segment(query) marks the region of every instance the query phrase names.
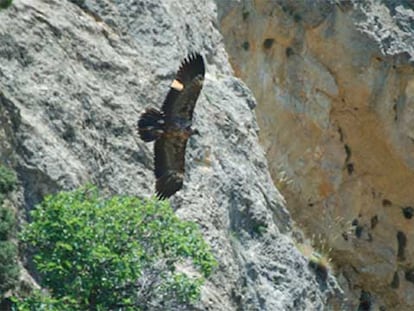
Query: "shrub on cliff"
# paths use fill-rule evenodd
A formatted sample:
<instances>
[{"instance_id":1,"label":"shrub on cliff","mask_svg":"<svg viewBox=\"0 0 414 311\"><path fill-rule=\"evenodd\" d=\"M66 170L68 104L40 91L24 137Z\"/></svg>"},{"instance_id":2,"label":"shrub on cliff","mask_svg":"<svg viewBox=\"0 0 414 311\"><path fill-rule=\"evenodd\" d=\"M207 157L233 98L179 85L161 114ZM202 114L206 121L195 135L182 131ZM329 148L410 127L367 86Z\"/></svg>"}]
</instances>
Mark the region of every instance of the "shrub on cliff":
<instances>
[{"instance_id":1,"label":"shrub on cliff","mask_svg":"<svg viewBox=\"0 0 414 311\"><path fill-rule=\"evenodd\" d=\"M0 165L0 301L5 293L14 287L17 282L19 274L18 259L18 253L16 244L12 240L16 234L16 230L17 220L12 210L8 207L4 206L3 201L5 196L14 188L16 181L16 177L12 171Z\"/></svg>"},{"instance_id":2,"label":"shrub on cliff","mask_svg":"<svg viewBox=\"0 0 414 311\"><path fill-rule=\"evenodd\" d=\"M17 260L17 248L15 244L9 241L0 241L0 301L2 300L3 296L8 290L13 289L17 282L19 274L19 270Z\"/></svg>"},{"instance_id":3,"label":"shrub on cliff","mask_svg":"<svg viewBox=\"0 0 414 311\"><path fill-rule=\"evenodd\" d=\"M5 9L7 8L12 4L12 0L0 0L0 9Z\"/></svg>"},{"instance_id":4,"label":"shrub on cliff","mask_svg":"<svg viewBox=\"0 0 414 311\"><path fill-rule=\"evenodd\" d=\"M5 195L13 190L15 186L16 182L16 177L13 171L1 165L0 166L0 203L2 203L4 195Z\"/></svg>"},{"instance_id":5,"label":"shrub on cliff","mask_svg":"<svg viewBox=\"0 0 414 311\"><path fill-rule=\"evenodd\" d=\"M207 245L202 238L196 224L179 219L166 201L150 200L142 200L134 197L116 196L106 199L102 198L94 187L89 187L71 192L63 192L45 198L43 202L31 212L32 222L24 231L22 235L24 241L34 249L33 259L42 279L42 285L50 290L55 301L43 310L55 310L52 306L64 298L73 310L144 310L155 306L159 309L172 310L176 307L182 309L198 299L203 278L209 276L216 262ZM46 297L38 295L38 299L29 298L25 302L20 301L20 310L31 310L29 305ZM185 272L188 265L197 271L194 277Z\"/></svg>"}]
</instances>

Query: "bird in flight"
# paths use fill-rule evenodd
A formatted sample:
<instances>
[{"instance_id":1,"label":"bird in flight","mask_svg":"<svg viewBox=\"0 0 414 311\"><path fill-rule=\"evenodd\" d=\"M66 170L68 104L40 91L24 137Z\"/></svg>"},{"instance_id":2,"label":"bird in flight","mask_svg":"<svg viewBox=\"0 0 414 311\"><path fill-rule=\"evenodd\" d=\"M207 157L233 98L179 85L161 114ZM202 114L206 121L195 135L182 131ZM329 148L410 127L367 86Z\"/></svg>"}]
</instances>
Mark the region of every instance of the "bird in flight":
<instances>
[{"instance_id":1,"label":"bird in flight","mask_svg":"<svg viewBox=\"0 0 414 311\"><path fill-rule=\"evenodd\" d=\"M183 184L185 165L185 152L188 139L195 131L191 128L194 108L203 85L205 70L203 57L197 53L189 54L182 62L172 83L169 91L160 111L154 108L148 108L143 112L138 121L138 131L141 139L146 142L155 141L154 146L154 171L156 179L156 194L161 199L168 198L182 188Z\"/></svg>"}]
</instances>

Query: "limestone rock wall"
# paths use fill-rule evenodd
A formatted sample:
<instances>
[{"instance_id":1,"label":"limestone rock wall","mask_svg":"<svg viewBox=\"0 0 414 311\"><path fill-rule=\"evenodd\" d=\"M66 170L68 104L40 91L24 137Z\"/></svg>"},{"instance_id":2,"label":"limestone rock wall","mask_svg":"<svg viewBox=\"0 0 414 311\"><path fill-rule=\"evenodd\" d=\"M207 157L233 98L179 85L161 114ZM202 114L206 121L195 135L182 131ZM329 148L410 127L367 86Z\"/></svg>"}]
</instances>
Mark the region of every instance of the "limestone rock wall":
<instances>
[{"instance_id":1,"label":"limestone rock wall","mask_svg":"<svg viewBox=\"0 0 414 311\"><path fill-rule=\"evenodd\" d=\"M258 102L256 112L260 129L260 139L265 150L273 180L286 198L294 220L323 246L332 249L330 253L337 274L348 291L349 310L414 310L414 135L414 9L412 1L247 1L218 1L221 29L234 71L252 90Z\"/></svg>"},{"instance_id":2,"label":"limestone rock wall","mask_svg":"<svg viewBox=\"0 0 414 311\"><path fill-rule=\"evenodd\" d=\"M282 198L272 183L264 153L258 142L258 128L254 111L256 101L244 83L233 75L218 28L216 7L213 1L186 0L182 1L147 0L135 1L115 0L87 1L35 0L14 0L11 7L0 12L0 162L12 167L18 174L19 186L14 203L23 221L29 210L47 194L76 187L90 181L110 193L121 193L148 197L154 193L153 160L152 146L139 141L135 126L139 115L149 104L160 107L181 60L191 51L199 51L204 55L207 68L205 84L195 111L194 125L201 134L191 138L187 150L185 187L170 200L180 217L198 222L219 263L219 267L203 289L201 310L321 310L330 305L332 296L338 297L333 277L321 281L309 267L307 260L298 252L289 236L291 223Z\"/></svg>"}]
</instances>

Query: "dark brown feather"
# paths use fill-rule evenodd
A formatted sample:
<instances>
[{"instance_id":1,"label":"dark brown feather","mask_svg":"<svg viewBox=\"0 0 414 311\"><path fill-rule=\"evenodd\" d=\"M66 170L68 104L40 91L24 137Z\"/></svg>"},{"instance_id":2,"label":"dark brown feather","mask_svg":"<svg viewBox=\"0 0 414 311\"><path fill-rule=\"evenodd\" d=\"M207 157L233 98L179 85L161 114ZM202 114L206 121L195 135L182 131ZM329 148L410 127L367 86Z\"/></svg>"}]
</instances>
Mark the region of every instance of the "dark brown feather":
<instances>
[{"instance_id":1,"label":"dark brown feather","mask_svg":"<svg viewBox=\"0 0 414 311\"><path fill-rule=\"evenodd\" d=\"M156 192L157 196L161 199L164 199L169 197L182 188L183 184L183 174L180 174L175 171L167 171L161 178L157 179L156 184Z\"/></svg>"},{"instance_id":2,"label":"dark brown feather","mask_svg":"<svg viewBox=\"0 0 414 311\"><path fill-rule=\"evenodd\" d=\"M194 107L201 90L204 79L205 71L204 62L202 56L199 54L192 54L186 58L181 65L175 78L178 81L183 84L183 90L180 91L171 87L163 104L162 109L166 117L166 123L170 119L178 116L191 122Z\"/></svg>"},{"instance_id":3,"label":"dark brown feather","mask_svg":"<svg viewBox=\"0 0 414 311\"><path fill-rule=\"evenodd\" d=\"M176 137L166 137L164 136L156 141L154 145L154 165L155 167L154 172L157 179L161 177L168 171L176 171L182 174L184 171L185 152L187 139L184 139Z\"/></svg>"},{"instance_id":4,"label":"dark brown feather","mask_svg":"<svg viewBox=\"0 0 414 311\"><path fill-rule=\"evenodd\" d=\"M157 179L156 187L157 195L161 198L169 197L181 188L183 183L185 152L187 139L183 139L178 137L162 137L155 142L154 147L154 172Z\"/></svg>"},{"instance_id":5,"label":"dark brown feather","mask_svg":"<svg viewBox=\"0 0 414 311\"><path fill-rule=\"evenodd\" d=\"M205 71L203 57L199 54L191 54L182 63L177 73L176 77L162 106L162 122L151 114L152 110L147 110L147 114L143 115L138 123L141 137L148 142L155 138L154 151L154 172L157 180L156 185L156 192L158 197L163 199L169 197L182 188L185 163L185 152L188 139L192 132L191 127L194 108L203 84Z\"/></svg>"}]
</instances>

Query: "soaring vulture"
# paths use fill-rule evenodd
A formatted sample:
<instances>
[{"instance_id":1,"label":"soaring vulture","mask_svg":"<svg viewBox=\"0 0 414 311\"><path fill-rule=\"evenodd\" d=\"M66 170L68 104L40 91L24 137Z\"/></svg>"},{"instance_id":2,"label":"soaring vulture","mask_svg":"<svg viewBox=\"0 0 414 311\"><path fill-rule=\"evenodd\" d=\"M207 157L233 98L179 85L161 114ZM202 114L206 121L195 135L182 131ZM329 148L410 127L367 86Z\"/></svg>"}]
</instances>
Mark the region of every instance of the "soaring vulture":
<instances>
[{"instance_id":1,"label":"soaring vulture","mask_svg":"<svg viewBox=\"0 0 414 311\"><path fill-rule=\"evenodd\" d=\"M204 62L202 56L197 53L189 55L182 63L170 87L170 89L160 111L153 108L147 108L138 121L138 129L141 139L146 142L155 141L154 148L154 154L155 166L154 171L156 179L156 193L159 198L164 199L169 197L182 188L183 183L185 160L185 152L187 141L193 132L191 127L194 108L203 85L205 70Z\"/></svg>"}]
</instances>

